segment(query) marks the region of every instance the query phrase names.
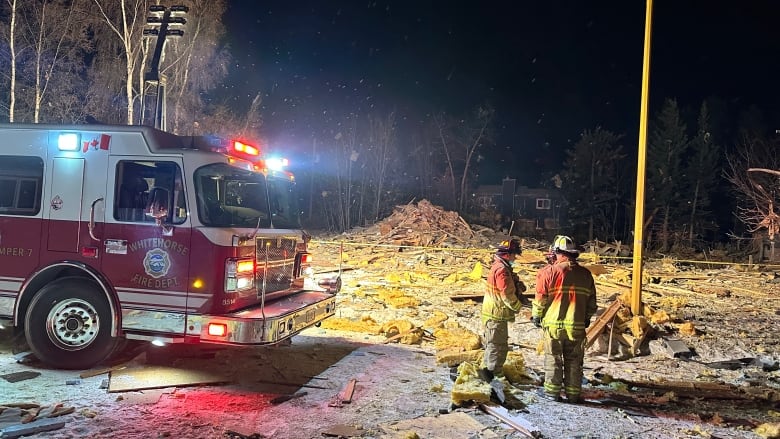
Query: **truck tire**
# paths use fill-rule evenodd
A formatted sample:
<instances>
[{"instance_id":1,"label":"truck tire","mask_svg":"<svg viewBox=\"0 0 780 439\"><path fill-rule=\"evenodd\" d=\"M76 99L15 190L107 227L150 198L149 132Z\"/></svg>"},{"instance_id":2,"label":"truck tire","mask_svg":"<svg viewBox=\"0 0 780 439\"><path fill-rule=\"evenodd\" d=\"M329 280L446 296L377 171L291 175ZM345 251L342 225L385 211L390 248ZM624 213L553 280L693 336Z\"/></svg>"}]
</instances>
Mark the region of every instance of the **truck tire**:
<instances>
[{"instance_id":1,"label":"truck tire","mask_svg":"<svg viewBox=\"0 0 780 439\"><path fill-rule=\"evenodd\" d=\"M25 316L25 329L27 341L29 346L38 359L54 367L66 369L87 369L101 362L111 354L117 341L111 335L111 314L109 304L105 296L93 282L82 278L70 277L57 280L42 288L32 300Z\"/></svg>"}]
</instances>

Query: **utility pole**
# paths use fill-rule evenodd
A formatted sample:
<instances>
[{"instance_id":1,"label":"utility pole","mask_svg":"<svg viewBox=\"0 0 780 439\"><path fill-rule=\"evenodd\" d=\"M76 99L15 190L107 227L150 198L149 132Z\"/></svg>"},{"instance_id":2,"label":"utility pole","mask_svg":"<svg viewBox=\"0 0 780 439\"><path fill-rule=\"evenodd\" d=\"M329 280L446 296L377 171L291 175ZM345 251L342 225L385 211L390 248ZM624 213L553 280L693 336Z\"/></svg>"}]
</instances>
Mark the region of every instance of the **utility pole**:
<instances>
[{"instance_id":1,"label":"utility pole","mask_svg":"<svg viewBox=\"0 0 780 439\"><path fill-rule=\"evenodd\" d=\"M148 104L146 98L154 97L153 112L153 126L158 129L166 130L166 106L165 95L166 77L159 72L159 65L163 55L164 47L168 37L180 37L184 35L183 27L186 23L184 16L188 11L188 7L181 5L176 5L169 8L161 5L151 5L149 9L149 15L146 22L147 26L143 31L143 38L156 38L155 46L151 61L149 70L144 76L144 83L141 108L141 124L146 124L147 119L146 112ZM146 91L154 89L153 94Z\"/></svg>"},{"instance_id":2,"label":"utility pole","mask_svg":"<svg viewBox=\"0 0 780 439\"><path fill-rule=\"evenodd\" d=\"M649 91L649 77L652 19L652 0L646 0L646 10L644 44L640 114L639 143L638 152L636 200L634 231L632 283L632 290L630 307L634 316L641 315L642 311L641 289L642 285L642 263L644 224L645 181L647 130Z\"/></svg>"}]
</instances>

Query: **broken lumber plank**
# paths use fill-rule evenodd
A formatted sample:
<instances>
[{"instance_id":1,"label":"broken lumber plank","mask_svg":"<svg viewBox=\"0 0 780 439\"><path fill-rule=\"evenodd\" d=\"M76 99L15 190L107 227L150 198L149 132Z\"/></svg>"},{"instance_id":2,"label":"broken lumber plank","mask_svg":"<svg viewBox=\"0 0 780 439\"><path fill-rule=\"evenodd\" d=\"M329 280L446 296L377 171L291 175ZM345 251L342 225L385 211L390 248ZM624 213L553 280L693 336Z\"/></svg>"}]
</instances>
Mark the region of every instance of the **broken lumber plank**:
<instances>
[{"instance_id":1,"label":"broken lumber plank","mask_svg":"<svg viewBox=\"0 0 780 439\"><path fill-rule=\"evenodd\" d=\"M615 315L624 304L617 298L605 311L598 316L595 322L591 324L586 333L586 343L585 348L590 347L605 328L612 320Z\"/></svg>"},{"instance_id":2,"label":"broken lumber plank","mask_svg":"<svg viewBox=\"0 0 780 439\"><path fill-rule=\"evenodd\" d=\"M302 384L287 382L282 382L262 380L255 380L254 383L265 384L295 387L302 387L320 389L330 389L327 387L319 386L308 384Z\"/></svg>"},{"instance_id":3,"label":"broken lumber plank","mask_svg":"<svg viewBox=\"0 0 780 439\"><path fill-rule=\"evenodd\" d=\"M488 403L483 403L478 406L485 412L497 418L525 436L529 438L536 438L540 436L539 430L534 427L531 423L518 415L510 414L508 410L502 406Z\"/></svg>"},{"instance_id":4,"label":"broken lumber plank","mask_svg":"<svg viewBox=\"0 0 780 439\"><path fill-rule=\"evenodd\" d=\"M289 395L281 395L272 399L270 402L272 404L277 405L290 400L293 399L302 397L307 395L308 393L304 391L300 392L299 392Z\"/></svg>"},{"instance_id":5,"label":"broken lumber plank","mask_svg":"<svg viewBox=\"0 0 780 439\"><path fill-rule=\"evenodd\" d=\"M121 370L127 367L124 365L116 365L118 366L109 367L98 369L89 370L81 373L78 377L83 379L107 373L114 371Z\"/></svg>"},{"instance_id":6,"label":"broken lumber plank","mask_svg":"<svg viewBox=\"0 0 780 439\"><path fill-rule=\"evenodd\" d=\"M665 391L673 391L677 396L689 398L733 400L764 400L774 402L780 400L780 395L771 389L754 389L747 387L742 387L730 384L720 383L682 381L661 381L645 382L616 379L630 386L635 387Z\"/></svg>"},{"instance_id":7,"label":"broken lumber plank","mask_svg":"<svg viewBox=\"0 0 780 439\"><path fill-rule=\"evenodd\" d=\"M351 403L354 393L357 379L352 378L347 384L339 395L340 403Z\"/></svg>"},{"instance_id":8,"label":"broken lumber plank","mask_svg":"<svg viewBox=\"0 0 780 439\"><path fill-rule=\"evenodd\" d=\"M475 300L475 301L484 299L484 293L475 293L471 294L465 293L460 293L449 296L452 301Z\"/></svg>"},{"instance_id":9,"label":"broken lumber plank","mask_svg":"<svg viewBox=\"0 0 780 439\"><path fill-rule=\"evenodd\" d=\"M62 428L65 426L66 422L59 419L46 418L42 419L38 419L28 423L9 426L0 430L0 438L5 439L11 439L47 431L57 430Z\"/></svg>"}]
</instances>

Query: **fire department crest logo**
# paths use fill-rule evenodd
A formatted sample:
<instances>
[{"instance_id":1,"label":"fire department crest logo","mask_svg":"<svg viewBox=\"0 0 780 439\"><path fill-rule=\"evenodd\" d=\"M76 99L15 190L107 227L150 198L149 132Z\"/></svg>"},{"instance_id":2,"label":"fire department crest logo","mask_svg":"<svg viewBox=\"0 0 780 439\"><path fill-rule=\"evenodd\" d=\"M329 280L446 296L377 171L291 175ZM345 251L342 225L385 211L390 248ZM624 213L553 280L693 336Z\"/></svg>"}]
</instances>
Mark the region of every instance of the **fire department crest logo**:
<instances>
[{"instance_id":1,"label":"fire department crest logo","mask_svg":"<svg viewBox=\"0 0 780 439\"><path fill-rule=\"evenodd\" d=\"M165 276L168 272L171 264L169 256L167 252L159 248L157 249L152 249L146 253L143 263L146 273L153 278L159 278Z\"/></svg>"}]
</instances>

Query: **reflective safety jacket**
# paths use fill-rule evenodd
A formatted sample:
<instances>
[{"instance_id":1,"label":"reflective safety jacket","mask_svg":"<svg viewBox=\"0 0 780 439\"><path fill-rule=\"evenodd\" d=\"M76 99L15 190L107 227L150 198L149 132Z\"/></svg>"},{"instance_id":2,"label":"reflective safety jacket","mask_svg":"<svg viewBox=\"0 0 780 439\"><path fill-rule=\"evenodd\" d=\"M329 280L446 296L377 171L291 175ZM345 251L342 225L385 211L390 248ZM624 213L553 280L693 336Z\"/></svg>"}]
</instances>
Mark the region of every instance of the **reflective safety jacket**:
<instances>
[{"instance_id":1,"label":"reflective safety jacket","mask_svg":"<svg viewBox=\"0 0 780 439\"><path fill-rule=\"evenodd\" d=\"M505 260L498 256L494 256L494 260L487 278L487 289L483 300L482 311L482 320L483 324L489 320L511 322L515 320L515 314L520 310L522 303L519 298L519 294L526 290L526 286L513 271L509 263Z\"/></svg>"},{"instance_id":2,"label":"reflective safety jacket","mask_svg":"<svg viewBox=\"0 0 780 439\"><path fill-rule=\"evenodd\" d=\"M552 265L542 268L537 275L536 292L532 308L532 316L542 317L542 327L549 331L552 338L559 339L565 337L570 340L580 340L584 338L586 329L585 321L590 319L595 313L597 309L595 282L590 271L576 262L577 261L560 261Z\"/></svg>"}]
</instances>

